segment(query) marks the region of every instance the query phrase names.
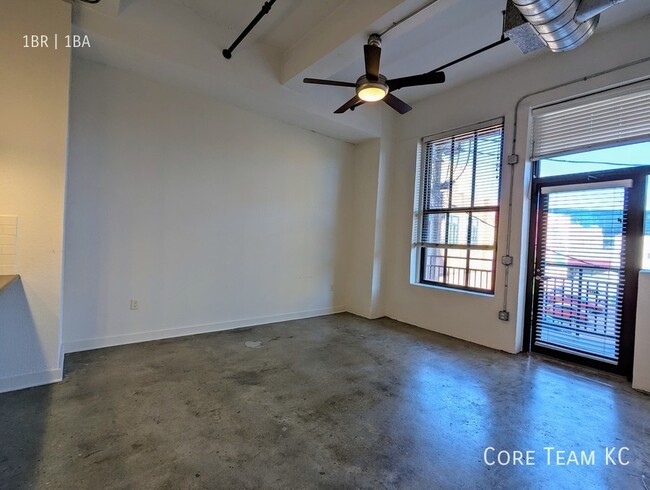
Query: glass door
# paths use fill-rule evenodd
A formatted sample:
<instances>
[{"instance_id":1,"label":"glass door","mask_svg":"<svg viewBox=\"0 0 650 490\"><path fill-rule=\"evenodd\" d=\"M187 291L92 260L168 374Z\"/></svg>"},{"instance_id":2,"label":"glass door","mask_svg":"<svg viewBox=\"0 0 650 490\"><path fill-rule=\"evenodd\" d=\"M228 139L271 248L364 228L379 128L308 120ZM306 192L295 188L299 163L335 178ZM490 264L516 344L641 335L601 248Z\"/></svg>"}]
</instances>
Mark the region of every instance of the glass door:
<instances>
[{"instance_id":1,"label":"glass door","mask_svg":"<svg viewBox=\"0 0 650 490\"><path fill-rule=\"evenodd\" d=\"M630 232L636 232L637 225L630 220L630 202L638 199L634 178L621 179L597 178L593 174L583 178L576 176L571 183L562 183L555 179L540 179L536 185L535 238L532 277L530 348L534 351L612 371L627 374L631 362L636 300L637 260L630 260L630 244L634 250L639 240L630 239Z\"/></svg>"}]
</instances>

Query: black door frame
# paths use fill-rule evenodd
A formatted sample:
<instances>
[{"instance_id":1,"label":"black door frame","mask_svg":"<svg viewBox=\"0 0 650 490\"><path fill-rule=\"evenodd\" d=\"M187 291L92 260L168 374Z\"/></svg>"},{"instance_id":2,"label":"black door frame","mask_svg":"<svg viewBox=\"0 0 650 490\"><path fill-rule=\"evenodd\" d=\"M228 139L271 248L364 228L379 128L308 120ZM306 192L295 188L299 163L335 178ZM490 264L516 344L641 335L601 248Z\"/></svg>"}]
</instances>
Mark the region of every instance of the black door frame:
<instances>
[{"instance_id":1,"label":"black door frame","mask_svg":"<svg viewBox=\"0 0 650 490\"><path fill-rule=\"evenodd\" d=\"M626 376L630 381L632 377L634 354L634 345L639 272L642 265L646 187L646 178L650 173L650 167L637 167L620 170L611 170L547 177L538 177L539 163L534 161L534 174L532 186L526 281L526 293L523 352L533 351L532 340L536 260L537 251L538 211L542 187L622 180L630 179L633 183L629 193L627 234L625 242L625 286L623 294L623 310L620 337L619 363L615 365L580 356L541 347L535 347L534 351L563 360Z\"/></svg>"}]
</instances>

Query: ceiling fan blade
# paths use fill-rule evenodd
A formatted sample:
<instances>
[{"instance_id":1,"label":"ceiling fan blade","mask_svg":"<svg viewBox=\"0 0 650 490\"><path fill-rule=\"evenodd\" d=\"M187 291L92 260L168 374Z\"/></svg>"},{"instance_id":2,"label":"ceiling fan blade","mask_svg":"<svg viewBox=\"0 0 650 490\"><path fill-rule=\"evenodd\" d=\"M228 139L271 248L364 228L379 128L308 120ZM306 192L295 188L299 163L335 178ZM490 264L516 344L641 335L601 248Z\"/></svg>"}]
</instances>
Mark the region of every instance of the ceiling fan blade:
<instances>
[{"instance_id":1,"label":"ceiling fan blade","mask_svg":"<svg viewBox=\"0 0 650 490\"><path fill-rule=\"evenodd\" d=\"M345 112L354 106L356 107L360 102L363 103L360 98L356 95L333 113L337 114L341 114Z\"/></svg>"},{"instance_id":2,"label":"ceiling fan blade","mask_svg":"<svg viewBox=\"0 0 650 490\"><path fill-rule=\"evenodd\" d=\"M344 87L348 87L355 88L357 83L338 81L320 79L308 78L304 78L303 83L311 84L326 85Z\"/></svg>"},{"instance_id":3,"label":"ceiling fan blade","mask_svg":"<svg viewBox=\"0 0 650 490\"><path fill-rule=\"evenodd\" d=\"M388 85L391 91L398 90L402 88L409 87L426 85L444 83L446 78L444 72L432 72L419 75L417 75L394 79L388 81Z\"/></svg>"},{"instance_id":4,"label":"ceiling fan blade","mask_svg":"<svg viewBox=\"0 0 650 490\"><path fill-rule=\"evenodd\" d=\"M380 65L381 55L381 48L377 46L366 44L368 45L364 45L364 55L366 71L366 75L368 79L374 81L378 80L379 76Z\"/></svg>"},{"instance_id":5,"label":"ceiling fan blade","mask_svg":"<svg viewBox=\"0 0 650 490\"><path fill-rule=\"evenodd\" d=\"M412 110L412 107L400 99L396 97L390 93L388 93L383 100L387 104L395 110L401 114L404 114Z\"/></svg>"}]
</instances>

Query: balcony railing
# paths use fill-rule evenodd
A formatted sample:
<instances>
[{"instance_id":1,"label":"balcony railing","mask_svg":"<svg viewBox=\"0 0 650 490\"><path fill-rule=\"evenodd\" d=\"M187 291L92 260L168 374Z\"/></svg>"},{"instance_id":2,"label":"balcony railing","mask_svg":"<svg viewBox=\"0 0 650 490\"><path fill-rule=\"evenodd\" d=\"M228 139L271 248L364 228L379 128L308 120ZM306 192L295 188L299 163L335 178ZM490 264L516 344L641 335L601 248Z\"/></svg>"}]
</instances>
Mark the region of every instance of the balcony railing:
<instances>
[{"instance_id":1,"label":"balcony railing","mask_svg":"<svg viewBox=\"0 0 650 490\"><path fill-rule=\"evenodd\" d=\"M541 295L537 308L537 341L576 350L608 359L617 359L618 354L622 307L621 272L615 269L582 267L567 267L551 266L540 279L539 294Z\"/></svg>"},{"instance_id":2,"label":"balcony railing","mask_svg":"<svg viewBox=\"0 0 650 490\"><path fill-rule=\"evenodd\" d=\"M491 290L492 286L492 272L488 270L454 267L445 267L440 265L430 264L425 264L425 274L424 279L427 281L464 287L475 289Z\"/></svg>"}]
</instances>

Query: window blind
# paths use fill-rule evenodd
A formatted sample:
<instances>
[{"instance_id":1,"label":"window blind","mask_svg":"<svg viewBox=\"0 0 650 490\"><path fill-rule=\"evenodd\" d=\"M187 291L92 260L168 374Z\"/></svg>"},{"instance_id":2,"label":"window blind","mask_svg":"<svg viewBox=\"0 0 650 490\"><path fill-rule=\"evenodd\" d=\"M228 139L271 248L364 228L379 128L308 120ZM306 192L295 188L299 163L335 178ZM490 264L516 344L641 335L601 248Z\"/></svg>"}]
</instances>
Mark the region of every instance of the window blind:
<instances>
[{"instance_id":1,"label":"window blind","mask_svg":"<svg viewBox=\"0 0 650 490\"><path fill-rule=\"evenodd\" d=\"M645 83L628 86L533 110L533 146L532 159L536 160L585 151L650 140L650 84Z\"/></svg>"},{"instance_id":2,"label":"window blind","mask_svg":"<svg viewBox=\"0 0 650 490\"><path fill-rule=\"evenodd\" d=\"M537 298L534 310L536 324L534 341L536 345L616 364L619 358L625 280L625 253L629 188L625 182L611 182L617 187L603 188L596 187L579 189L573 185L561 190L550 189L542 193L540 207L537 276Z\"/></svg>"},{"instance_id":3,"label":"window blind","mask_svg":"<svg viewBox=\"0 0 650 490\"><path fill-rule=\"evenodd\" d=\"M417 245L421 250L420 282L473 290L493 291L497 224L498 218L501 161L503 138L503 125L500 119L475 128L468 128L451 134L424 139L423 144L422 178L419 219L419 238Z\"/></svg>"}]
</instances>

